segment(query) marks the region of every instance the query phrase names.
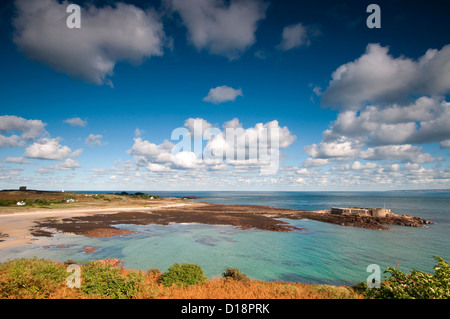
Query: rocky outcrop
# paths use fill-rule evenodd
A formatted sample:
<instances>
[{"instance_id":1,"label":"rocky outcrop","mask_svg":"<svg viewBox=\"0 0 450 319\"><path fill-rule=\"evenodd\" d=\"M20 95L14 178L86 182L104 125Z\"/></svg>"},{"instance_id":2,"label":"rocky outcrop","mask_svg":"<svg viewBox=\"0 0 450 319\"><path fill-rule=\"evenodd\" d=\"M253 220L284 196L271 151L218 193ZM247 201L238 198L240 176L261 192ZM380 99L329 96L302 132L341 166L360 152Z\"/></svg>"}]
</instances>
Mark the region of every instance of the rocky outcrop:
<instances>
[{"instance_id":1,"label":"rocky outcrop","mask_svg":"<svg viewBox=\"0 0 450 319\"><path fill-rule=\"evenodd\" d=\"M30 230L34 236L52 236L50 229L63 232L68 232L91 237L107 237L128 234L132 232L114 227L116 225L125 224L146 225L151 224L168 225L172 223L198 223L216 225L230 225L244 229L253 228L270 231L282 231L303 230L290 224L286 219L308 219L345 226L350 226L370 229L387 230L389 225L397 225L415 227L421 227L432 222L416 217L391 214L385 217L361 216L350 214L332 214L328 211L306 211L274 208L266 206L248 205L228 205L202 203L195 205L158 209L151 212L121 212L113 214L99 214L67 218L60 220L38 220Z\"/></svg>"},{"instance_id":2,"label":"rocky outcrop","mask_svg":"<svg viewBox=\"0 0 450 319\"><path fill-rule=\"evenodd\" d=\"M295 211L290 214L284 214L282 217L292 219L308 219L345 226L350 226L369 229L388 230L390 225L394 225L414 227L423 227L428 224L433 224L433 222L417 217L402 215L390 214L385 217L362 216L349 214L344 214L340 215L322 211L321 212L307 211Z\"/></svg>"}]
</instances>

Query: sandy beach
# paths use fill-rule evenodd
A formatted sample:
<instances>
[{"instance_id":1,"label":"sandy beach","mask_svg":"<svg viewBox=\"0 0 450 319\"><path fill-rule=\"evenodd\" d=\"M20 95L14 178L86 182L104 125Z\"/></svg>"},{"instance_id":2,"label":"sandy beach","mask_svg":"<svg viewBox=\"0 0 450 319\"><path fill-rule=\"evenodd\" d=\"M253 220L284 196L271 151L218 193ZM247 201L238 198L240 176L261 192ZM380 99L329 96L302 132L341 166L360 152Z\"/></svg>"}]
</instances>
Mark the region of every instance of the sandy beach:
<instances>
[{"instance_id":1,"label":"sandy beach","mask_svg":"<svg viewBox=\"0 0 450 319\"><path fill-rule=\"evenodd\" d=\"M36 236L32 235L30 230L38 220L59 220L68 218L88 216L99 214L111 214L119 212L130 212L134 211L147 212L163 208L180 207L191 204L189 202L173 203L173 199L166 202L163 201L150 207L146 206L136 207L138 206L124 207L120 206L114 207L91 207L69 208L52 209L38 208L24 211L19 209L15 211L0 212L0 233L5 235L0 240L0 249L16 245L27 244L37 240Z\"/></svg>"}]
</instances>

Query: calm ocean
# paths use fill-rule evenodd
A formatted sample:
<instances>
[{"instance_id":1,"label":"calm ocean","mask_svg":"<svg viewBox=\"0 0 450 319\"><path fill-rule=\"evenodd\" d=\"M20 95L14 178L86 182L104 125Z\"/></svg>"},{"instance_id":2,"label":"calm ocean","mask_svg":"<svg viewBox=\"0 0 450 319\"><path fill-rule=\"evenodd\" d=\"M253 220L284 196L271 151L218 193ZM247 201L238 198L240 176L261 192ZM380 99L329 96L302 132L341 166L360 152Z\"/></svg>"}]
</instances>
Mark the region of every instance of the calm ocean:
<instances>
[{"instance_id":1,"label":"calm ocean","mask_svg":"<svg viewBox=\"0 0 450 319\"><path fill-rule=\"evenodd\" d=\"M162 272L174 263L195 263L201 266L208 277L220 276L226 267L236 267L252 278L271 281L276 280L338 285L345 284L349 285L365 280L369 274L365 271L369 264L378 264L383 271L389 265L406 272L415 269L432 272L435 264L434 254L450 260L450 192L424 192L416 191L411 192L147 192L155 195L180 197L191 195L201 197L198 201L228 204L254 204L285 208L313 210L328 209L334 206L387 207L396 213L422 217L436 223L425 228L418 228L395 226L389 231L370 230L329 224L308 220L288 221L294 225L307 230L284 233L256 230L242 230L229 226L216 226L197 224L173 224L169 226L151 225L120 225L121 228L137 231L133 234L109 238L88 238L76 235L58 235L45 241L31 245L16 246L0 250L0 261L17 258L34 256L63 261L68 259L85 261L106 258L122 258L127 268L142 269L159 268ZM83 246L95 246L99 250L87 256L83 251ZM57 248L62 243L67 248Z\"/></svg>"}]
</instances>

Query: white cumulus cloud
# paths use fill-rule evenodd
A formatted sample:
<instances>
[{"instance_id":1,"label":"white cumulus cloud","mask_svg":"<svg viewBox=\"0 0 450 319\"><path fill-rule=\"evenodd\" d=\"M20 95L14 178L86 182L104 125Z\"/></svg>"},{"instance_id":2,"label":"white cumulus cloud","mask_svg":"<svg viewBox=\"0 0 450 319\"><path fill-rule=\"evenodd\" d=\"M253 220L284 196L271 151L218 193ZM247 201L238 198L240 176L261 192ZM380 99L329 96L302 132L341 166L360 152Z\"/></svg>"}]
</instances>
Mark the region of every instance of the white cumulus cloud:
<instances>
[{"instance_id":1,"label":"white cumulus cloud","mask_svg":"<svg viewBox=\"0 0 450 319\"><path fill-rule=\"evenodd\" d=\"M445 140L440 143L441 148L450 148L450 139L446 140Z\"/></svg>"},{"instance_id":2,"label":"white cumulus cloud","mask_svg":"<svg viewBox=\"0 0 450 319\"><path fill-rule=\"evenodd\" d=\"M76 118L71 118L64 120L64 123L70 124L72 126L76 126L85 127L87 125L87 121L82 119L78 117L74 117Z\"/></svg>"},{"instance_id":3,"label":"white cumulus cloud","mask_svg":"<svg viewBox=\"0 0 450 319\"><path fill-rule=\"evenodd\" d=\"M357 110L362 106L368 103L398 103L406 100L412 95L438 95L450 92L450 45L444 46L441 50L429 49L423 56L416 60L402 56L396 58L389 54L389 48L376 44L369 44L364 54L356 60L342 65L334 71L328 87L324 92L322 102L326 105L334 105L346 110Z\"/></svg>"},{"instance_id":4,"label":"white cumulus cloud","mask_svg":"<svg viewBox=\"0 0 450 319\"><path fill-rule=\"evenodd\" d=\"M324 132L324 138L329 142L344 136L372 145L415 144L420 144L437 142L441 142L450 138L450 103L429 97L421 97L412 103L405 105L395 104L382 107L370 105L358 112L354 111L343 111L339 113L336 121L332 122L331 128Z\"/></svg>"},{"instance_id":5,"label":"white cumulus cloud","mask_svg":"<svg viewBox=\"0 0 450 319\"><path fill-rule=\"evenodd\" d=\"M264 1L256 0L237 0L229 2L222 0L166 0L166 3L170 9L179 13L184 24L187 28L189 41L199 50L206 50L213 54L224 56L231 60L238 58L244 52L256 42L255 33L258 27L258 22L265 18L265 13L267 6Z\"/></svg>"},{"instance_id":6,"label":"white cumulus cloud","mask_svg":"<svg viewBox=\"0 0 450 319\"><path fill-rule=\"evenodd\" d=\"M189 131L192 137L197 138L201 138L206 130L212 127L210 123L205 120L201 118L190 118L185 121L184 125Z\"/></svg>"},{"instance_id":7,"label":"white cumulus cloud","mask_svg":"<svg viewBox=\"0 0 450 319\"><path fill-rule=\"evenodd\" d=\"M177 152L176 154L171 153L175 145L172 142L165 140L162 144L158 145L142 139L140 138L134 138L134 144L128 152L130 155L134 155L136 164L141 167L145 167L150 171L157 172L168 171L172 168L194 168L196 165L196 156L194 152L186 151Z\"/></svg>"},{"instance_id":8,"label":"white cumulus cloud","mask_svg":"<svg viewBox=\"0 0 450 319\"><path fill-rule=\"evenodd\" d=\"M441 149L447 146L450 139L450 103L446 101L444 95L450 92L450 45L446 45L441 50L429 49L421 58L413 59L404 56L394 57L389 54L389 48L376 44L369 44L364 54L356 60L343 64L334 71L328 87L322 94L322 104L337 106L340 111L336 120L330 123L330 128L323 132L323 138L320 143L309 145L304 148L311 161L325 159L329 161L355 161L350 167L357 170L364 166L356 160L385 161L415 164L437 162L444 158L423 152L421 144L440 143Z\"/></svg>"},{"instance_id":9,"label":"white cumulus cloud","mask_svg":"<svg viewBox=\"0 0 450 319\"><path fill-rule=\"evenodd\" d=\"M72 159L69 158L64 161L64 162L56 164L52 166L47 167L47 169L62 170L73 170L76 168L78 168L82 166L76 161Z\"/></svg>"},{"instance_id":10,"label":"white cumulus cloud","mask_svg":"<svg viewBox=\"0 0 450 319\"><path fill-rule=\"evenodd\" d=\"M99 135L92 134L91 133L85 141L85 144L88 146L96 146L105 145L105 143L101 141L103 136L98 134Z\"/></svg>"},{"instance_id":11,"label":"white cumulus cloud","mask_svg":"<svg viewBox=\"0 0 450 319\"><path fill-rule=\"evenodd\" d=\"M181 130L182 140L176 145L167 140L160 144L155 144L138 137L134 138L134 143L128 153L133 156L137 166L151 172L173 172L181 169L186 170L193 170L200 172L229 170L230 166L237 170L262 169L270 170L279 160L279 149L286 149L294 142L296 138L287 127L281 127L276 120L264 124L260 123L245 130L237 117L223 124L224 131L214 127L207 121L201 118L189 118L185 122L184 134ZM175 133L175 138L180 137ZM179 144L184 144L181 149ZM196 138L192 139L196 134Z\"/></svg>"},{"instance_id":12,"label":"white cumulus cloud","mask_svg":"<svg viewBox=\"0 0 450 319\"><path fill-rule=\"evenodd\" d=\"M311 43L311 38L317 36L319 32L318 28L305 26L301 23L298 23L287 26L283 29L282 36L282 42L278 45L278 49L286 51L304 46L309 46Z\"/></svg>"},{"instance_id":13,"label":"white cumulus cloud","mask_svg":"<svg viewBox=\"0 0 450 319\"><path fill-rule=\"evenodd\" d=\"M7 163L24 164L31 164L31 162L29 161L24 160L24 158L22 157L7 157L5 161Z\"/></svg>"},{"instance_id":14,"label":"white cumulus cloud","mask_svg":"<svg viewBox=\"0 0 450 319\"><path fill-rule=\"evenodd\" d=\"M70 157L75 157L81 155L82 149L73 152L68 146L63 146L59 144L60 140L59 138L41 138L26 148L25 153L25 157L30 158L42 159L53 160L64 160Z\"/></svg>"},{"instance_id":15,"label":"white cumulus cloud","mask_svg":"<svg viewBox=\"0 0 450 319\"><path fill-rule=\"evenodd\" d=\"M26 56L32 59L48 65L57 71L98 84L113 84L109 78L113 76L115 64L122 60L137 64L149 57L163 55L163 48L165 37L162 24L157 15L150 10L145 11L130 4L118 3L113 6L105 6L100 8L90 5L86 8L81 8L81 29L69 29L66 25L66 20L69 15L66 11L69 2L53 0L15 0L17 14L13 21L14 31L13 41Z\"/></svg>"},{"instance_id":16,"label":"white cumulus cloud","mask_svg":"<svg viewBox=\"0 0 450 319\"><path fill-rule=\"evenodd\" d=\"M243 94L242 89L235 89L231 87L225 85L223 86L219 86L215 88L211 88L209 91L208 95L204 98L203 97L203 101L218 104L231 101L235 101L235 99L239 96L243 96Z\"/></svg>"},{"instance_id":17,"label":"white cumulus cloud","mask_svg":"<svg viewBox=\"0 0 450 319\"><path fill-rule=\"evenodd\" d=\"M11 147L24 146L28 142L33 140L39 137L45 133L45 126L47 125L40 120L28 120L22 117L5 115L0 117L0 147Z\"/></svg>"}]
</instances>

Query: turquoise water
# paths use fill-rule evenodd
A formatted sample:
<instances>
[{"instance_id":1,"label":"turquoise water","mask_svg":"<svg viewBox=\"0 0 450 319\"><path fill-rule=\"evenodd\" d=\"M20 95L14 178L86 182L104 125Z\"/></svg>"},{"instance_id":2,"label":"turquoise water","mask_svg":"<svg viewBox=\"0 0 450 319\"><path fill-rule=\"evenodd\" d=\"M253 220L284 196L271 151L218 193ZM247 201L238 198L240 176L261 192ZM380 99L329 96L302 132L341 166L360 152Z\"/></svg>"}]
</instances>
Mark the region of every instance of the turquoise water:
<instances>
[{"instance_id":1,"label":"turquoise water","mask_svg":"<svg viewBox=\"0 0 450 319\"><path fill-rule=\"evenodd\" d=\"M120 228L131 230L136 233L110 238L88 238L76 235L58 235L54 238L43 238L43 242L30 245L14 246L0 251L0 261L16 258L37 256L62 261L69 259L86 261L94 259L111 258L123 259L126 268L143 269L158 268L164 272L171 264L184 262L200 264L209 278L220 275L227 267L236 267L254 279L269 280L296 281L307 283L350 284L365 280L369 274L365 271L369 264L378 264L382 269L399 264L398 269L409 272L412 268L432 272L435 264L434 254L450 260L450 193L400 192L389 193L379 192L257 192L194 192L190 193L162 192L148 192L159 195L180 196L192 195L203 197L197 200L217 203L256 204L287 208L306 209L328 209L332 206L390 207L394 212L423 217L437 223L426 228L416 228L395 226L389 231L370 230L329 224L307 220L285 221L307 230L281 233L257 230L241 230L231 226L194 224L148 225L119 225ZM83 246L94 246L99 249L94 253L87 256L83 251ZM60 244L64 244L67 248L56 248Z\"/></svg>"}]
</instances>

